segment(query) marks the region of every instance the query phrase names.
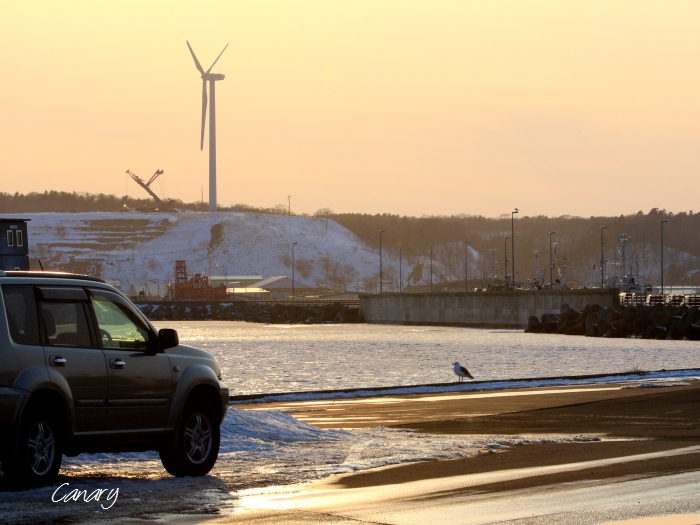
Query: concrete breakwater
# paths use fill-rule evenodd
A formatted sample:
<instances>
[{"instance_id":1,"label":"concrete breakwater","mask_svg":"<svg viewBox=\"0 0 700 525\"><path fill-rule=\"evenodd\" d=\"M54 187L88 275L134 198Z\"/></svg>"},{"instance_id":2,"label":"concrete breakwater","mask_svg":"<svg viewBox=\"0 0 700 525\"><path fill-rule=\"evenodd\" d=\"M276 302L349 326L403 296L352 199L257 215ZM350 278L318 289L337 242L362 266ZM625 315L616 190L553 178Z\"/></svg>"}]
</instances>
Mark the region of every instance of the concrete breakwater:
<instances>
[{"instance_id":1,"label":"concrete breakwater","mask_svg":"<svg viewBox=\"0 0 700 525\"><path fill-rule=\"evenodd\" d=\"M240 301L224 303L202 301L182 302L164 302L138 302L136 306L151 320L159 321L168 320L223 320L286 324L354 323L364 322L358 308L345 305L341 303L315 304L302 304L251 302Z\"/></svg>"},{"instance_id":2,"label":"concrete breakwater","mask_svg":"<svg viewBox=\"0 0 700 525\"><path fill-rule=\"evenodd\" d=\"M597 304L586 305L582 310L577 310L564 305L559 314L543 313L539 319L536 315L530 317L525 331L531 333L549 333L595 337L620 338L629 337L649 339L700 340L700 307L658 305L654 306L620 306L604 307Z\"/></svg>"},{"instance_id":3,"label":"concrete breakwater","mask_svg":"<svg viewBox=\"0 0 700 525\"><path fill-rule=\"evenodd\" d=\"M615 289L607 290L550 290L478 292L400 293L368 294L360 294L361 304L361 311L367 323L388 324L461 326L483 328L527 328L530 315L538 318L544 314L559 314L561 304L567 304L576 309L582 309L588 304L597 304L607 307L619 304L619 291Z\"/></svg>"}]
</instances>

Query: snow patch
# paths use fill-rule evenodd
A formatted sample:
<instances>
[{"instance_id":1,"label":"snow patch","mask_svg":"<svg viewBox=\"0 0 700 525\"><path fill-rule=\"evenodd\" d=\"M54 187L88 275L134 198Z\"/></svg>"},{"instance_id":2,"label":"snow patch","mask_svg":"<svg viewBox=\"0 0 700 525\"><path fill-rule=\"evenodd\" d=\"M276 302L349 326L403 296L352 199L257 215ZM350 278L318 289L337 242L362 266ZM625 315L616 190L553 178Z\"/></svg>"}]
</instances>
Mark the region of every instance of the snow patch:
<instances>
[{"instance_id":1,"label":"snow patch","mask_svg":"<svg viewBox=\"0 0 700 525\"><path fill-rule=\"evenodd\" d=\"M652 388L674 387L677 386L685 386L690 385L690 383L684 382L650 382L648 383L642 383L637 385L633 385L623 386L622 389Z\"/></svg>"},{"instance_id":2,"label":"snow patch","mask_svg":"<svg viewBox=\"0 0 700 525\"><path fill-rule=\"evenodd\" d=\"M300 421L285 413L265 410L245 410L230 408L221 427L221 453L242 451L270 447L283 443L291 443L336 440L351 437L347 432L331 430L323 430Z\"/></svg>"}]
</instances>

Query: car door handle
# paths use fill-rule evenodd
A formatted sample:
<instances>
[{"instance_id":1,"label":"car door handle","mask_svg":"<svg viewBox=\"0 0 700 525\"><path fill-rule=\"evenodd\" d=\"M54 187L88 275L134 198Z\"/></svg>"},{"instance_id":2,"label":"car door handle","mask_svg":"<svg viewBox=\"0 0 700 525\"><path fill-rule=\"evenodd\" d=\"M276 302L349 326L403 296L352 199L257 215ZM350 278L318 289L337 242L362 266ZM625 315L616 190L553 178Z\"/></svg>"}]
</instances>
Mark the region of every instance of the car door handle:
<instances>
[{"instance_id":1,"label":"car door handle","mask_svg":"<svg viewBox=\"0 0 700 525\"><path fill-rule=\"evenodd\" d=\"M67 360L61 356L51 356L50 359L51 364L55 366L64 366L67 362Z\"/></svg>"},{"instance_id":2,"label":"car door handle","mask_svg":"<svg viewBox=\"0 0 700 525\"><path fill-rule=\"evenodd\" d=\"M123 359L118 358L112 358L114 359L110 359L110 368L117 369L125 368L124 367L126 363L122 360Z\"/></svg>"}]
</instances>

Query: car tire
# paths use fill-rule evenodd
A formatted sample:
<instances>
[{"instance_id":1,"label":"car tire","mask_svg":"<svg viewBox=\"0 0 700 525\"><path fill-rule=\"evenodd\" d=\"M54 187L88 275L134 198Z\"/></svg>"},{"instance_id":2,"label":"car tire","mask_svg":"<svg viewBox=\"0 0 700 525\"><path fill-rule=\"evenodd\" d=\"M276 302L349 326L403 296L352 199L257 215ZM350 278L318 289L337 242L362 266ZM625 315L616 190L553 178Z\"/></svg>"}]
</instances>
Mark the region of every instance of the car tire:
<instances>
[{"instance_id":1,"label":"car tire","mask_svg":"<svg viewBox=\"0 0 700 525\"><path fill-rule=\"evenodd\" d=\"M3 457L2 463L3 471L6 481L12 486L18 488L28 488L45 486L53 483L57 476L62 462L61 432L62 426L54 414L46 410L30 409L22 418L19 428L16 450Z\"/></svg>"},{"instance_id":2,"label":"car tire","mask_svg":"<svg viewBox=\"0 0 700 525\"><path fill-rule=\"evenodd\" d=\"M220 426L214 410L209 405L203 404L199 406L192 402L188 402L183 411L181 420L177 430L176 444L173 450L164 449L159 452L162 463L167 472L177 477L192 476L203 476L210 472L217 460L220 442Z\"/></svg>"}]
</instances>

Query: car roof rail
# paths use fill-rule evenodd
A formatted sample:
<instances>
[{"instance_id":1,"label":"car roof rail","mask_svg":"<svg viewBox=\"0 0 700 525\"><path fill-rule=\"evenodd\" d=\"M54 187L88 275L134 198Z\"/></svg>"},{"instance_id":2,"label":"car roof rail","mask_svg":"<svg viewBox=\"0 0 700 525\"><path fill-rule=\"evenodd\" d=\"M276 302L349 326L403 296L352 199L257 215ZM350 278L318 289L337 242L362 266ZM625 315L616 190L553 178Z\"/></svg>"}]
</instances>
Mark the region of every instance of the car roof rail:
<instances>
[{"instance_id":1,"label":"car roof rail","mask_svg":"<svg viewBox=\"0 0 700 525\"><path fill-rule=\"evenodd\" d=\"M13 277L36 278L49 278L83 280L105 283L103 279L96 277L84 275L64 272L44 271L0 271L0 277Z\"/></svg>"}]
</instances>

